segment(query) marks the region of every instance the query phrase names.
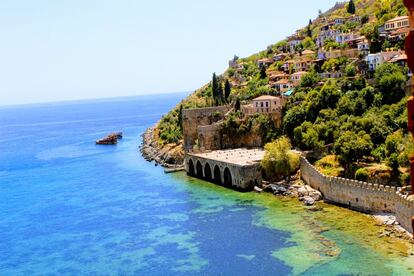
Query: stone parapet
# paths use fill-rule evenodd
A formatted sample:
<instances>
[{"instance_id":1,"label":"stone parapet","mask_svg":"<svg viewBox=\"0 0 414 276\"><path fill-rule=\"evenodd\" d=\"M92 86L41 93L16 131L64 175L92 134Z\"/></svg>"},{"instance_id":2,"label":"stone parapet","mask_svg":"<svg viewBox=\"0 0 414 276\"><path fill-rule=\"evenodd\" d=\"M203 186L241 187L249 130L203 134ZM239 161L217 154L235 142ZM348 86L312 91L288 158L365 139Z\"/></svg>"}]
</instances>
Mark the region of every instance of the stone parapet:
<instances>
[{"instance_id":1,"label":"stone parapet","mask_svg":"<svg viewBox=\"0 0 414 276\"><path fill-rule=\"evenodd\" d=\"M400 225L408 231L412 232L411 218L414 217L414 198L410 197L403 193L401 189L391 186L375 184L349 179L337 177L330 177L325 175L320 172L305 158L301 156L301 174L302 178L307 184L321 192L326 200L350 208L370 213L381 212L387 212L395 214L396 218Z\"/></svg>"}]
</instances>

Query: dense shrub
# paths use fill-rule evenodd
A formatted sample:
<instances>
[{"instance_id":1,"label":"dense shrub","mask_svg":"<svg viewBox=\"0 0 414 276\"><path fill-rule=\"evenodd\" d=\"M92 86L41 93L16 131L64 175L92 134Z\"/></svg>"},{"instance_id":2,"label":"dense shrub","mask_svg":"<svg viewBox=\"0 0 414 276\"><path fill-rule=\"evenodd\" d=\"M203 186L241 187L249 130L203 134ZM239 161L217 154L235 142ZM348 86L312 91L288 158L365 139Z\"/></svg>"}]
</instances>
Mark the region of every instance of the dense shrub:
<instances>
[{"instance_id":1,"label":"dense shrub","mask_svg":"<svg viewBox=\"0 0 414 276\"><path fill-rule=\"evenodd\" d=\"M364 168L362 168L358 169L355 173L355 179L359 181L362 181L367 182L369 178L369 174L368 170Z\"/></svg>"}]
</instances>

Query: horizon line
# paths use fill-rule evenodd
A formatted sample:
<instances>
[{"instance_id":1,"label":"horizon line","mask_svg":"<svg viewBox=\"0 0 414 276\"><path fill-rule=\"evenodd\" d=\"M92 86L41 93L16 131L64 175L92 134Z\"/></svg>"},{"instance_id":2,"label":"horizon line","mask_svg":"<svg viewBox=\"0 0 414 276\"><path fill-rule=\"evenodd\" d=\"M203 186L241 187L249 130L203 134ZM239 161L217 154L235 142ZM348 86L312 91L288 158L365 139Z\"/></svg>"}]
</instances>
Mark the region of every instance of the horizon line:
<instances>
[{"instance_id":1,"label":"horizon line","mask_svg":"<svg viewBox=\"0 0 414 276\"><path fill-rule=\"evenodd\" d=\"M33 102L9 104L1 104L0 102L0 108L7 108L20 107L38 105L60 104L69 103L78 103L83 102L98 101L100 100L105 101L113 99L119 99L136 98L148 96L158 96L178 94L184 94L188 93L189 94L195 92L192 90L190 91L179 91L165 92L151 93L147 93L132 95L111 96L107 97L93 98L66 99L67 100L57 100L47 101Z\"/></svg>"}]
</instances>

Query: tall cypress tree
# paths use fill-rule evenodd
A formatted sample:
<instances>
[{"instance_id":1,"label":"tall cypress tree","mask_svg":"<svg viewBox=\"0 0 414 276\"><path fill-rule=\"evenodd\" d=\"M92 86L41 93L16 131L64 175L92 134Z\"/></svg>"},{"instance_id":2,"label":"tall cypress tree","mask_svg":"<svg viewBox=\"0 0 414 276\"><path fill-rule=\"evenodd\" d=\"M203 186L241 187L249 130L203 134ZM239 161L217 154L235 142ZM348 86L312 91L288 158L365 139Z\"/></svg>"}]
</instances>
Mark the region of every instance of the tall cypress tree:
<instances>
[{"instance_id":1,"label":"tall cypress tree","mask_svg":"<svg viewBox=\"0 0 414 276\"><path fill-rule=\"evenodd\" d=\"M215 105L217 105L218 101L218 83L217 78L215 73L213 73L212 82L212 94L213 100Z\"/></svg>"},{"instance_id":2,"label":"tall cypress tree","mask_svg":"<svg viewBox=\"0 0 414 276\"><path fill-rule=\"evenodd\" d=\"M240 101L237 97L235 104L235 109L236 111L240 111L241 105Z\"/></svg>"},{"instance_id":3,"label":"tall cypress tree","mask_svg":"<svg viewBox=\"0 0 414 276\"><path fill-rule=\"evenodd\" d=\"M227 102L229 101L229 97L231 92L231 87L228 79L227 78L224 86L224 91L225 101Z\"/></svg>"},{"instance_id":4,"label":"tall cypress tree","mask_svg":"<svg viewBox=\"0 0 414 276\"><path fill-rule=\"evenodd\" d=\"M224 102L224 98L223 87L222 83L220 79L218 79L217 93L218 105L222 104Z\"/></svg>"},{"instance_id":5,"label":"tall cypress tree","mask_svg":"<svg viewBox=\"0 0 414 276\"><path fill-rule=\"evenodd\" d=\"M183 106L184 105L180 104L178 115L178 117L177 124L180 130L182 130L182 114Z\"/></svg>"},{"instance_id":6,"label":"tall cypress tree","mask_svg":"<svg viewBox=\"0 0 414 276\"><path fill-rule=\"evenodd\" d=\"M267 76L266 71L266 67L264 66L262 66L260 72L260 79L265 79Z\"/></svg>"},{"instance_id":7,"label":"tall cypress tree","mask_svg":"<svg viewBox=\"0 0 414 276\"><path fill-rule=\"evenodd\" d=\"M355 4L353 0L350 0L348 6L347 12L351 14L355 14L356 10Z\"/></svg>"},{"instance_id":8,"label":"tall cypress tree","mask_svg":"<svg viewBox=\"0 0 414 276\"><path fill-rule=\"evenodd\" d=\"M311 27L312 23L312 21L310 18L309 23L307 29L307 35L308 37L312 37L312 31Z\"/></svg>"}]
</instances>

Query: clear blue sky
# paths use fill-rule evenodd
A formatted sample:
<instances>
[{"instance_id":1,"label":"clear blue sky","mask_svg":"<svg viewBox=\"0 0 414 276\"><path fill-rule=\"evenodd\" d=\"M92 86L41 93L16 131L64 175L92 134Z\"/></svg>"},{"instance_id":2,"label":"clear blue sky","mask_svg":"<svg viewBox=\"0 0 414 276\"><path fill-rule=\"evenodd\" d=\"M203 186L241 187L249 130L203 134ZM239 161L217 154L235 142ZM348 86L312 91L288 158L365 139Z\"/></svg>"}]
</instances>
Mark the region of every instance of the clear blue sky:
<instances>
[{"instance_id":1,"label":"clear blue sky","mask_svg":"<svg viewBox=\"0 0 414 276\"><path fill-rule=\"evenodd\" d=\"M133 95L195 90L210 79L212 72L220 73L224 71L230 58L235 54L244 57L263 49L268 45L279 41L300 27L305 26L310 18L316 17L319 9L326 10L334 4L336 0L297 0L293 1L267 0L246 1L242 0L208 0L202 1L188 0L152 1L130 0L0 0L0 105Z\"/></svg>"}]
</instances>

